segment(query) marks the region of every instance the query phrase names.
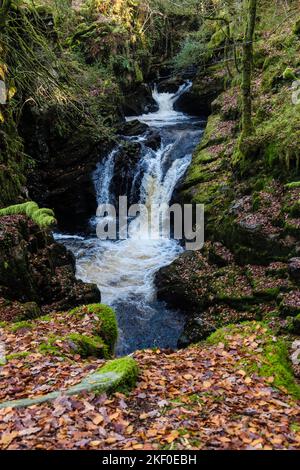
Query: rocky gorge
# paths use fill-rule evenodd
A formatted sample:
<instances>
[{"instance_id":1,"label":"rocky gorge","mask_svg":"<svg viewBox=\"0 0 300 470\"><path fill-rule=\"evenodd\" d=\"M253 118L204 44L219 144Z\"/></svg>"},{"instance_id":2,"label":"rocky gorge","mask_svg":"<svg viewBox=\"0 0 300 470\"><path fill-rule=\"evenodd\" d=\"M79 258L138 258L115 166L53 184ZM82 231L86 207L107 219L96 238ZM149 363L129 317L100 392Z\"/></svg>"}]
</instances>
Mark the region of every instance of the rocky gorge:
<instances>
[{"instance_id":1,"label":"rocky gorge","mask_svg":"<svg viewBox=\"0 0 300 470\"><path fill-rule=\"evenodd\" d=\"M0 447L4 449L116 449L120 450L277 449L299 449L300 310L299 107L291 101L300 63L299 23L286 10L286 5L260 4L253 58L252 91L252 116L255 132L244 137L241 74L242 51L228 58L228 49L242 42L244 32L217 1L222 22L203 19L191 4L179 11L166 0L162 5L125 0L105 3L78 1L59 9L42 1L40 7L12 4L0 40L5 46L1 54L0 77L8 83L7 103L0 106ZM137 237L137 222L143 223L141 216L129 221L130 237L126 240L98 240L95 234L97 205L116 202L121 195L127 195L130 203L204 204L205 212L205 244L201 250L187 252L177 240L154 240ZM12 32L22 47L25 38L31 51L23 47L25 66L36 67L37 73L23 81L23 58L13 51ZM297 2L289 1L297 18L300 14ZM229 33L222 24L231 24Z\"/></svg>"}]
</instances>

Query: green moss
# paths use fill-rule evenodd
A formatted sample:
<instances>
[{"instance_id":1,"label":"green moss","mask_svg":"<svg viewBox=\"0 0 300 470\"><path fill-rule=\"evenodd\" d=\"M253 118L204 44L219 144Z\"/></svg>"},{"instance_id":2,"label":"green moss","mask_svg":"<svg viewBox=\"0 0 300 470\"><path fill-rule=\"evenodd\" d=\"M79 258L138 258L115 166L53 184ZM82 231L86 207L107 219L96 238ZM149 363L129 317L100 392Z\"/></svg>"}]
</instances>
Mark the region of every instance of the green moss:
<instances>
[{"instance_id":1,"label":"green moss","mask_svg":"<svg viewBox=\"0 0 300 470\"><path fill-rule=\"evenodd\" d=\"M39 321L49 322L50 321L54 318L51 317L51 315L46 315L39 317Z\"/></svg>"},{"instance_id":2,"label":"green moss","mask_svg":"<svg viewBox=\"0 0 300 470\"><path fill-rule=\"evenodd\" d=\"M69 388L63 393L67 396L72 396L90 392L99 393L120 391L121 392L129 392L136 384L139 371L136 362L130 357L125 357L123 358L114 360L109 362L95 372L88 375L78 384ZM41 395L33 398L10 401L0 403L0 409L7 408L18 408L36 405L42 403L53 401L59 397L61 392L56 391L45 395Z\"/></svg>"},{"instance_id":3,"label":"green moss","mask_svg":"<svg viewBox=\"0 0 300 470\"><path fill-rule=\"evenodd\" d=\"M111 361L110 361L101 368L98 372L102 374L113 374L116 378L119 377L113 386L113 390L116 390L126 392L135 387L136 383L138 377L139 371L137 364L132 357L125 357Z\"/></svg>"},{"instance_id":4,"label":"green moss","mask_svg":"<svg viewBox=\"0 0 300 470\"><path fill-rule=\"evenodd\" d=\"M30 355L30 353L25 351L23 352L13 353L9 355L6 356L7 361L13 360L16 359L20 359L25 358Z\"/></svg>"},{"instance_id":5,"label":"green moss","mask_svg":"<svg viewBox=\"0 0 300 470\"><path fill-rule=\"evenodd\" d=\"M219 47L223 44L224 44L226 37L225 32L222 30L224 29L219 29L213 34L210 41L208 45L208 48L214 49Z\"/></svg>"},{"instance_id":6,"label":"green moss","mask_svg":"<svg viewBox=\"0 0 300 470\"><path fill-rule=\"evenodd\" d=\"M283 74L283 78L286 80L292 81L297 79L296 75L294 71L294 70L289 67L287 67L284 72Z\"/></svg>"},{"instance_id":7,"label":"green moss","mask_svg":"<svg viewBox=\"0 0 300 470\"><path fill-rule=\"evenodd\" d=\"M96 336L91 337L84 335L76 333L72 333L65 338L67 341L71 341L73 343L72 350L74 345L74 354L79 354L82 358L86 358L91 356L94 357L105 358L109 358L110 356L109 352L107 347L101 338Z\"/></svg>"},{"instance_id":8,"label":"green moss","mask_svg":"<svg viewBox=\"0 0 300 470\"><path fill-rule=\"evenodd\" d=\"M300 188L300 181L295 181L297 182L292 182L285 185L285 188L288 189L295 189Z\"/></svg>"},{"instance_id":9,"label":"green moss","mask_svg":"<svg viewBox=\"0 0 300 470\"><path fill-rule=\"evenodd\" d=\"M33 325L30 321L22 321L14 323L13 324L9 326L9 328L12 332L16 332L21 329L30 329L34 326Z\"/></svg>"},{"instance_id":10,"label":"green moss","mask_svg":"<svg viewBox=\"0 0 300 470\"><path fill-rule=\"evenodd\" d=\"M39 209L39 206L34 202L30 201L22 204L13 205L0 210L0 216L18 215L20 214L25 215L33 220L33 222L37 224L40 228L46 228L56 225L56 220L53 211L50 209Z\"/></svg>"}]
</instances>

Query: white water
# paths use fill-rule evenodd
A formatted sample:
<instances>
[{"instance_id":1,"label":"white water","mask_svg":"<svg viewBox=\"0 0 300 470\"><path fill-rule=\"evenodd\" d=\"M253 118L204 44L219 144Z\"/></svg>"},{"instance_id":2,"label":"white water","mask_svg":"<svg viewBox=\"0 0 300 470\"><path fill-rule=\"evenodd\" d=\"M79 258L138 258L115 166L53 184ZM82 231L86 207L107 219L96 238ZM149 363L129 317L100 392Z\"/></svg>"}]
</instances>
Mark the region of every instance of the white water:
<instances>
[{"instance_id":1,"label":"white water","mask_svg":"<svg viewBox=\"0 0 300 470\"><path fill-rule=\"evenodd\" d=\"M121 331L119 349L120 353L126 353L138 347L154 346L156 342L160 347L175 346L184 322L183 316L175 312L170 312L155 300L154 274L162 267L169 264L182 252L182 248L176 240L163 238L152 240L147 230L140 230L144 223L141 216L130 222L129 230L130 236L129 240L113 241L103 241L96 238L87 238L83 240L63 237L62 241L74 252L77 262L77 277L86 282L91 282L98 285L102 295L102 302L112 305L116 308ZM137 117L128 117L128 121L138 119L159 132L162 140L160 147L156 152L142 144L146 137L138 136L129 140L141 143L142 148L140 161L136 168L136 177L132 186L132 192L139 181L139 201L149 206L155 204L170 203L175 187L184 175L191 160L192 152L200 137L202 131L200 126L201 122L174 110L174 104L180 95L188 90L191 84L187 83L174 94L158 92L156 87L152 94L159 107L158 111ZM121 148L120 144L98 165L93 177L98 203L107 203L113 200L110 184L114 174L115 159ZM97 219L93 217L92 223L94 226Z\"/></svg>"}]
</instances>

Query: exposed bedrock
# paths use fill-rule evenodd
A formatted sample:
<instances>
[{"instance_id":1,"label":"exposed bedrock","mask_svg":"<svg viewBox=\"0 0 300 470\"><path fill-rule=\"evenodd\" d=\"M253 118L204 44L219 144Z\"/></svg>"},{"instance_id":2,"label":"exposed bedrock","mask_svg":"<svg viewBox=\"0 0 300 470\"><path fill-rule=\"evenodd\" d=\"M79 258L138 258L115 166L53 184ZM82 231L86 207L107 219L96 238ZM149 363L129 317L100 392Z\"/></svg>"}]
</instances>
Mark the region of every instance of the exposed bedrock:
<instances>
[{"instance_id":1,"label":"exposed bedrock","mask_svg":"<svg viewBox=\"0 0 300 470\"><path fill-rule=\"evenodd\" d=\"M120 196L128 195L129 199L129 203L138 202L138 194L132 193L132 189L133 181L135 177L136 171L137 166L140 159L141 145L142 144L130 142L125 142L116 157L114 171L114 175L112 179L110 189L116 199ZM137 189L139 186L137 183Z\"/></svg>"},{"instance_id":2,"label":"exposed bedrock","mask_svg":"<svg viewBox=\"0 0 300 470\"><path fill-rule=\"evenodd\" d=\"M27 108L22 127L25 137L26 151L36 162L35 166L28 178L28 185L30 197L41 205L54 209L61 230L71 231L86 230L88 219L95 214L97 206L94 187L91 175L97 164L109 151L110 145L107 139L94 135L89 128L75 128L72 132L59 133L52 123L57 122L57 109L50 109L45 112L40 112L33 108Z\"/></svg>"},{"instance_id":3,"label":"exposed bedrock","mask_svg":"<svg viewBox=\"0 0 300 470\"><path fill-rule=\"evenodd\" d=\"M224 77L220 76L220 77L208 75L204 76L200 74L193 82L192 88L181 96L176 102L174 106L175 110L185 112L194 115L209 115L211 111L211 106L216 97L224 90Z\"/></svg>"},{"instance_id":4,"label":"exposed bedrock","mask_svg":"<svg viewBox=\"0 0 300 470\"><path fill-rule=\"evenodd\" d=\"M151 87L147 84L142 84L134 89L126 92L125 97L124 95L123 110L124 114L128 116L137 116L147 112L153 112L158 110L158 106L152 96Z\"/></svg>"}]
</instances>

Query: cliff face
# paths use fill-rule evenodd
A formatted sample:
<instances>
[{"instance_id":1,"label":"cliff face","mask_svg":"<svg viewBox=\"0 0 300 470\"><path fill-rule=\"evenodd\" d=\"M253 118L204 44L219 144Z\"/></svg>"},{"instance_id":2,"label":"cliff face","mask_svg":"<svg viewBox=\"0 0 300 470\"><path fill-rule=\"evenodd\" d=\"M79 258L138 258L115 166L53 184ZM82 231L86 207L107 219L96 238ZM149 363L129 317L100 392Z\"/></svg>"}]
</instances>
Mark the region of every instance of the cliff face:
<instances>
[{"instance_id":1,"label":"cliff face","mask_svg":"<svg viewBox=\"0 0 300 470\"><path fill-rule=\"evenodd\" d=\"M54 311L60 311L87 303L99 302L100 294L96 286L86 284L75 279L75 262L72 255L61 245L55 242L52 235L46 231L41 229L30 220L21 215L0 217L0 320L13 320L38 316L43 312Z\"/></svg>"}]
</instances>

